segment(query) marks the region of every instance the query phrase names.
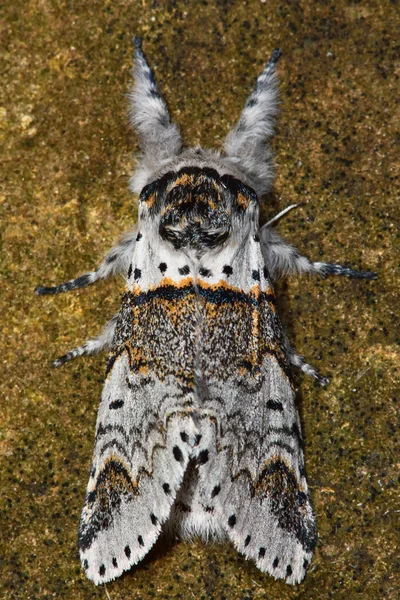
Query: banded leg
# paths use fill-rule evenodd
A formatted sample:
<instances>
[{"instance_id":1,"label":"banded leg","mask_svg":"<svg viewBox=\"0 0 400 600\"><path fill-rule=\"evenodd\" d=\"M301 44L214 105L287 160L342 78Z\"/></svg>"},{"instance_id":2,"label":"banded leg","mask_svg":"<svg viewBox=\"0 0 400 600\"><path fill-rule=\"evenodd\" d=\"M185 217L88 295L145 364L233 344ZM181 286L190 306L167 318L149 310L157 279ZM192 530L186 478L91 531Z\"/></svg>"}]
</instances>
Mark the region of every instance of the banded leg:
<instances>
[{"instance_id":1,"label":"banded leg","mask_svg":"<svg viewBox=\"0 0 400 600\"><path fill-rule=\"evenodd\" d=\"M100 334L97 338L86 341L83 345L68 352L53 362L52 366L56 368L63 365L63 364L80 356L100 353L103 349L110 349L112 344L119 312L109 320Z\"/></svg>"},{"instance_id":2,"label":"banded leg","mask_svg":"<svg viewBox=\"0 0 400 600\"><path fill-rule=\"evenodd\" d=\"M327 386L330 382L329 378L323 376L313 367L309 364L305 362L303 357L299 355L291 349L288 354L288 358L291 364L296 367L300 368L304 373L312 377L323 387Z\"/></svg>"},{"instance_id":3,"label":"banded leg","mask_svg":"<svg viewBox=\"0 0 400 600\"><path fill-rule=\"evenodd\" d=\"M377 274L373 272L364 272L358 271L336 264L331 264L323 262L312 262L306 257L300 254L298 250L286 242L273 230L266 224L260 231L261 246L265 262L271 276L275 280L289 274L314 273L324 276L329 275L341 275L349 278L370 279L368 280L376 279Z\"/></svg>"},{"instance_id":4,"label":"banded leg","mask_svg":"<svg viewBox=\"0 0 400 600\"><path fill-rule=\"evenodd\" d=\"M286 332L283 333L284 339L284 344L289 362L292 365L302 370L306 374L314 378L318 383L324 387L327 386L330 382L329 378L323 376L313 367L309 364L305 362L304 358L296 353L289 340Z\"/></svg>"},{"instance_id":5,"label":"banded leg","mask_svg":"<svg viewBox=\"0 0 400 600\"><path fill-rule=\"evenodd\" d=\"M39 286L35 288L36 295L47 295L56 294L85 287L103 279L119 274L127 275L137 237L137 227L130 232L115 246L107 253L99 268L95 271L90 272L68 281L53 287L45 287Z\"/></svg>"}]
</instances>

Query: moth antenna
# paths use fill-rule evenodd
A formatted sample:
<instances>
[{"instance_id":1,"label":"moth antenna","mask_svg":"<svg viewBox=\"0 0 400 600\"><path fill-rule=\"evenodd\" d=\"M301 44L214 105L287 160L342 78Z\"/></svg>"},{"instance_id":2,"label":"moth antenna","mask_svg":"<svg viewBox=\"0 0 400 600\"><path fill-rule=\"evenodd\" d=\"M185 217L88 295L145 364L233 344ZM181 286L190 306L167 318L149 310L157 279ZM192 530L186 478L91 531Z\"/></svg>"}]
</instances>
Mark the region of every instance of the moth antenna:
<instances>
[{"instance_id":1,"label":"moth antenna","mask_svg":"<svg viewBox=\"0 0 400 600\"><path fill-rule=\"evenodd\" d=\"M175 123L171 122L170 116L165 102L160 93L153 74L142 50L142 42L140 38L136 37L132 39L135 49L134 86L130 96L130 119L132 124L137 131L140 139L140 146L146 158L157 160L169 158L180 151L182 142L179 130Z\"/></svg>"},{"instance_id":2,"label":"moth antenna","mask_svg":"<svg viewBox=\"0 0 400 600\"><path fill-rule=\"evenodd\" d=\"M284 209L267 222L262 228L271 226L273 224L280 220L283 216L292 210L300 206L303 203L300 203L302 202L290 205Z\"/></svg>"},{"instance_id":3,"label":"moth antenna","mask_svg":"<svg viewBox=\"0 0 400 600\"><path fill-rule=\"evenodd\" d=\"M275 68L276 63L282 53L280 49L275 49L262 73L258 78L255 86L251 94L246 101L245 106L236 125L229 133L225 141L224 148L226 155L240 167L254 182L259 194L265 194L270 188L273 176L272 155L266 143L273 134L278 110L278 80Z\"/></svg>"}]
</instances>

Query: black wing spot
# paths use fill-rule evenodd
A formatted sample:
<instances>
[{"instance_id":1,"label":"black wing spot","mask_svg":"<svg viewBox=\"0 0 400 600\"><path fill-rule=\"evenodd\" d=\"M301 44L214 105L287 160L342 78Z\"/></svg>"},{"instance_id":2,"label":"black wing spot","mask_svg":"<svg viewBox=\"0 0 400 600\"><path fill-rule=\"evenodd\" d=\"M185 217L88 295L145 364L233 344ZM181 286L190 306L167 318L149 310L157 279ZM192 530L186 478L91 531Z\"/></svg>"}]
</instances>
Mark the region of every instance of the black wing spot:
<instances>
[{"instance_id":1,"label":"black wing spot","mask_svg":"<svg viewBox=\"0 0 400 600\"><path fill-rule=\"evenodd\" d=\"M139 241L142 237L142 235L139 231L136 238L136 241Z\"/></svg>"},{"instance_id":2,"label":"black wing spot","mask_svg":"<svg viewBox=\"0 0 400 600\"><path fill-rule=\"evenodd\" d=\"M288 565L286 569L286 576L288 577L292 575L292 569L291 565Z\"/></svg>"},{"instance_id":3,"label":"black wing spot","mask_svg":"<svg viewBox=\"0 0 400 600\"><path fill-rule=\"evenodd\" d=\"M256 269L252 271L252 278L256 281L260 281L260 274L259 270L256 270Z\"/></svg>"},{"instance_id":4,"label":"black wing spot","mask_svg":"<svg viewBox=\"0 0 400 600\"><path fill-rule=\"evenodd\" d=\"M235 526L236 522L236 514L235 516L234 514L229 517L228 522L229 527L233 528Z\"/></svg>"},{"instance_id":5,"label":"black wing spot","mask_svg":"<svg viewBox=\"0 0 400 600\"><path fill-rule=\"evenodd\" d=\"M163 487L164 492L166 495L170 494L171 490L170 485L168 483L164 483L162 487Z\"/></svg>"},{"instance_id":6,"label":"black wing spot","mask_svg":"<svg viewBox=\"0 0 400 600\"><path fill-rule=\"evenodd\" d=\"M167 264L163 262L159 264L159 270L162 272L160 273L165 273L165 272L167 269Z\"/></svg>"},{"instance_id":7,"label":"black wing spot","mask_svg":"<svg viewBox=\"0 0 400 600\"><path fill-rule=\"evenodd\" d=\"M260 238L259 234L255 234L253 238L256 243L259 243L260 242Z\"/></svg>"},{"instance_id":8,"label":"black wing spot","mask_svg":"<svg viewBox=\"0 0 400 600\"><path fill-rule=\"evenodd\" d=\"M263 547L260 547L259 550L259 559L264 558L266 551L267 550Z\"/></svg>"},{"instance_id":9,"label":"black wing spot","mask_svg":"<svg viewBox=\"0 0 400 600\"><path fill-rule=\"evenodd\" d=\"M193 445L197 446L200 443L202 436L201 434L197 434L195 437L195 444Z\"/></svg>"},{"instance_id":10,"label":"black wing spot","mask_svg":"<svg viewBox=\"0 0 400 600\"><path fill-rule=\"evenodd\" d=\"M152 513L150 516L152 524L155 526L158 524L158 518Z\"/></svg>"},{"instance_id":11,"label":"black wing spot","mask_svg":"<svg viewBox=\"0 0 400 600\"><path fill-rule=\"evenodd\" d=\"M128 279L131 277L132 273L132 265L130 265L128 271Z\"/></svg>"},{"instance_id":12,"label":"black wing spot","mask_svg":"<svg viewBox=\"0 0 400 600\"><path fill-rule=\"evenodd\" d=\"M124 552L128 559L130 558L131 554L131 550L129 546L130 545L125 546L124 551Z\"/></svg>"},{"instance_id":13,"label":"black wing spot","mask_svg":"<svg viewBox=\"0 0 400 600\"><path fill-rule=\"evenodd\" d=\"M189 437L187 433L185 432L180 432L180 436L183 442L187 443L189 441Z\"/></svg>"},{"instance_id":14,"label":"black wing spot","mask_svg":"<svg viewBox=\"0 0 400 600\"><path fill-rule=\"evenodd\" d=\"M118 563L116 557L113 557L112 562L112 563L114 567L114 568L118 568Z\"/></svg>"},{"instance_id":15,"label":"black wing spot","mask_svg":"<svg viewBox=\"0 0 400 600\"><path fill-rule=\"evenodd\" d=\"M217 496L220 493L221 489L220 485L217 485L217 487L216 485L212 491L211 496L213 498Z\"/></svg>"},{"instance_id":16,"label":"black wing spot","mask_svg":"<svg viewBox=\"0 0 400 600\"><path fill-rule=\"evenodd\" d=\"M299 428L297 424L298 423L293 423L292 427L292 431L295 437L297 437L300 442L302 442L300 429Z\"/></svg>"},{"instance_id":17,"label":"black wing spot","mask_svg":"<svg viewBox=\"0 0 400 600\"><path fill-rule=\"evenodd\" d=\"M248 534L245 540L244 545L246 548L249 544L251 540L251 536L249 535Z\"/></svg>"},{"instance_id":18,"label":"black wing spot","mask_svg":"<svg viewBox=\"0 0 400 600\"><path fill-rule=\"evenodd\" d=\"M269 279L269 274L268 270L266 266L264 266L263 269L263 274L265 279Z\"/></svg>"},{"instance_id":19,"label":"black wing spot","mask_svg":"<svg viewBox=\"0 0 400 600\"><path fill-rule=\"evenodd\" d=\"M198 459L200 464L206 464L209 458L209 451L206 449L200 452Z\"/></svg>"},{"instance_id":20,"label":"black wing spot","mask_svg":"<svg viewBox=\"0 0 400 600\"><path fill-rule=\"evenodd\" d=\"M188 265L186 265L181 268L178 268L179 273L182 275L188 275L190 273L190 269Z\"/></svg>"},{"instance_id":21,"label":"black wing spot","mask_svg":"<svg viewBox=\"0 0 400 600\"><path fill-rule=\"evenodd\" d=\"M272 400L269 400L266 405L268 409L280 412L283 412L283 404L280 402Z\"/></svg>"},{"instance_id":22,"label":"black wing spot","mask_svg":"<svg viewBox=\"0 0 400 600\"><path fill-rule=\"evenodd\" d=\"M141 535L139 535L137 539L138 539L138 542L140 546L144 546L144 541Z\"/></svg>"},{"instance_id":23,"label":"black wing spot","mask_svg":"<svg viewBox=\"0 0 400 600\"><path fill-rule=\"evenodd\" d=\"M232 267L229 265L225 265L223 268L222 272L228 276L232 275L233 271Z\"/></svg>"},{"instance_id":24,"label":"black wing spot","mask_svg":"<svg viewBox=\"0 0 400 600\"><path fill-rule=\"evenodd\" d=\"M277 556L274 560L272 565L274 569L278 567L279 563L279 559Z\"/></svg>"},{"instance_id":25,"label":"black wing spot","mask_svg":"<svg viewBox=\"0 0 400 600\"><path fill-rule=\"evenodd\" d=\"M173 450L173 454L176 461L181 462L183 462L183 455L181 450L178 446L174 446Z\"/></svg>"},{"instance_id":26,"label":"black wing spot","mask_svg":"<svg viewBox=\"0 0 400 600\"><path fill-rule=\"evenodd\" d=\"M209 277L213 274L212 273L209 269L202 267L199 271L200 276L205 277Z\"/></svg>"},{"instance_id":27,"label":"black wing spot","mask_svg":"<svg viewBox=\"0 0 400 600\"><path fill-rule=\"evenodd\" d=\"M110 403L109 405L109 409L117 409L121 408L124 404L124 401L119 399L120 400L115 400Z\"/></svg>"},{"instance_id":28,"label":"black wing spot","mask_svg":"<svg viewBox=\"0 0 400 600\"><path fill-rule=\"evenodd\" d=\"M99 574L102 578L105 575L106 569L104 564L102 564L99 569Z\"/></svg>"},{"instance_id":29,"label":"black wing spot","mask_svg":"<svg viewBox=\"0 0 400 600\"><path fill-rule=\"evenodd\" d=\"M309 561L305 559L303 562L303 567L306 571L307 567L308 569Z\"/></svg>"},{"instance_id":30,"label":"black wing spot","mask_svg":"<svg viewBox=\"0 0 400 600\"><path fill-rule=\"evenodd\" d=\"M140 279L142 274L141 270L137 268L135 268L134 273L134 280L136 280L136 281Z\"/></svg>"},{"instance_id":31,"label":"black wing spot","mask_svg":"<svg viewBox=\"0 0 400 600\"><path fill-rule=\"evenodd\" d=\"M83 566L84 570L88 570L89 566L88 561L86 558L83 562Z\"/></svg>"}]
</instances>

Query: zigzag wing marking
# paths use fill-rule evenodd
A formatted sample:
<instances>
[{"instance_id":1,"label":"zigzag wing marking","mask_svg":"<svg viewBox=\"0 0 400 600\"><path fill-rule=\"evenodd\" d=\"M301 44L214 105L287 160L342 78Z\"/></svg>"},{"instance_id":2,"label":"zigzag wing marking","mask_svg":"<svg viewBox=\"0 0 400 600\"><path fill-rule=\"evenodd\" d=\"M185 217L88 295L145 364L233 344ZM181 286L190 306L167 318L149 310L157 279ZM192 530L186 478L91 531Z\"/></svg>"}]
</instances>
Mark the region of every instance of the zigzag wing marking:
<instances>
[{"instance_id":1,"label":"zigzag wing marking","mask_svg":"<svg viewBox=\"0 0 400 600\"><path fill-rule=\"evenodd\" d=\"M126 354L122 354L115 363L105 385L99 413L93 463L79 529L79 545L82 564L88 577L98 584L113 580L145 556L160 534L161 526L167 519L187 466L191 449L198 432L189 415L183 416L174 407L173 397L178 397L178 389L154 381L140 387L140 396L125 384L130 370ZM153 406L155 398L159 399L150 414L146 406L151 395ZM167 417L162 423L156 416L158 408ZM181 432L187 433L186 443L182 440ZM170 410L165 409L168 403Z\"/></svg>"},{"instance_id":2,"label":"zigzag wing marking","mask_svg":"<svg viewBox=\"0 0 400 600\"><path fill-rule=\"evenodd\" d=\"M141 560L153 545L160 534L161 526L168 517L186 468L193 441L197 433L190 416L181 416L174 411L172 398L177 395L177 390L154 381L140 386L141 396L135 395L135 390L129 389L126 383L130 367L125 353L115 363L105 385L99 413L93 463L79 531L79 545L82 564L88 577L98 584L112 580ZM146 407L150 394L152 399L159 398L160 413L168 414L165 424L156 419L157 403L150 415ZM188 443L183 443L181 435L182 430L188 434ZM164 408L167 403L172 404L169 414Z\"/></svg>"},{"instance_id":3,"label":"zigzag wing marking","mask_svg":"<svg viewBox=\"0 0 400 600\"><path fill-rule=\"evenodd\" d=\"M192 303L190 293L184 292L181 299L168 300L168 294L174 294L173 279L165 279L166 272L179 281L185 281L186 289L189 282L185 266L181 259L165 262L166 254L162 248L149 247L148 236L143 228L140 242L135 250L129 275L129 290L125 295L115 338L110 370L104 386L97 423L93 461L79 531L79 546L82 564L88 577L98 584L113 580L145 556L160 534L162 524L167 520L199 433L192 419L190 406L193 401L193 392L176 377L179 371L188 372L190 365L182 365L181 356L192 356L185 346L191 343L191 320L186 318L187 330L177 331L179 310L191 315ZM153 330L159 332L155 339L152 334ZM155 271L154 264L163 267Z\"/></svg>"},{"instance_id":4,"label":"zigzag wing marking","mask_svg":"<svg viewBox=\"0 0 400 600\"><path fill-rule=\"evenodd\" d=\"M294 392L288 379L282 328L276 313L271 290L257 241L251 238L238 253L231 265L229 285L224 296L214 288L205 292L205 329L203 333L202 370L204 379L202 388L203 412L202 438L198 453L208 451L208 460L199 466L199 479L197 495L205 498L238 550L255 561L259 569L293 584L302 580L313 553L316 534L314 517L305 480L300 423L294 400Z\"/></svg>"},{"instance_id":5,"label":"zigzag wing marking","mask_svg":"<svg viewBox=\"0 0 400 600\"><path fill-rule=\"evenodd\" d=\"M258 567L277 578L285 578L289 584L301 581L312 556L315 540L315 524L303 472L298 420L292 411L293 395L289 389L286 395L273 384L262 388L258 403L251 404L251 399L241 393L236 402L237 409L227 414L217 416L217 425L209 428L208 436L203 430L204 440L210 450L208 464L198 466L202 493L239 551L255 561ZM274 418L267 414L261 396L266 393L275 399L271 403L284 407L272 409ZM268 378L274 371L279 375L279 367L271 361L268 367Z\"/></svg>"}]
</instances>

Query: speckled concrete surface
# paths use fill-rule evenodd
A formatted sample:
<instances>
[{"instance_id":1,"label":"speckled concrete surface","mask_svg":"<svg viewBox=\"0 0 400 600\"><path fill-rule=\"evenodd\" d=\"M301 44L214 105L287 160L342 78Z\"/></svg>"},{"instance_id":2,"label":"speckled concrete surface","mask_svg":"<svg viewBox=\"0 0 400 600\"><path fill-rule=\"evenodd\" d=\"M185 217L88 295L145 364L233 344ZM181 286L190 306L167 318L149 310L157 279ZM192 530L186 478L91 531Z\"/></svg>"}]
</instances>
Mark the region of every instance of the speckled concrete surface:
<instances>
[{"instance_id":1,"label":"speckled concrete surface","mask_svg":"<svg viewBox=\"0 0 400 600\"><path fill-rule=\"evenodd\" d=\"M398 267L399 15L398 2L294 1L105 1L14 0L3 5L4 76L0 93L3 177L1 188L1 388L1 599L129 599L301 600L397 598L399 563L396 534L399 454L397 399L399 379L398 323L395 314L398 303ZM280 231L310 257L335 261L379 272L377 282L297 279L279 286L286 322L296 348L333 379L328 389L320 389L310 381L298 379L308 476L318 520L319 542L313 565L302 585L290 588L262 574L227 545L182 544L157 547L141 566L104 588L95 588L80 571L76 545L76 531L90 464L97 406L104 372L104 357L82 360L54 372L49 361L94 333L116 311L123 285L119 280L59 297L39 298L32 295L35 284L60 282L94 267L113 241L135 221L137 201L126 189L138 144L128 127L126 94L130 83L132 33L145 37L145 49L173 113L189 142L217 145L237 118L248 92L272 49L279 45L285 53L278 67L282 83L282 114L274 146L277 168L275 191L265 202L264 218L295 201L304 205L279 226Z\"/></svg>"}]
</instances>

